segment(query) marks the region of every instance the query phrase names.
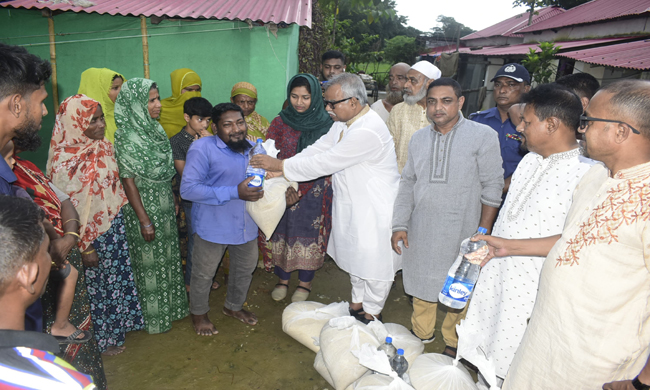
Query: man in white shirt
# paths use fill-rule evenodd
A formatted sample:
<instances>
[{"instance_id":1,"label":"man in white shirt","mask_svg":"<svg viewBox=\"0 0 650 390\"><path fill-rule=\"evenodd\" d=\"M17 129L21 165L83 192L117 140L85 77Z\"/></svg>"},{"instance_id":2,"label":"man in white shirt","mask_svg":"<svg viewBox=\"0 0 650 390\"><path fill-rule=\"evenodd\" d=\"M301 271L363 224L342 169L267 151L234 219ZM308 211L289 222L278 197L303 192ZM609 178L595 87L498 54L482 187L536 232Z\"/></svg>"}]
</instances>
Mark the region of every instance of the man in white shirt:
<instances>
[{"instance_id":1,"label":"man in white shirt","mask_svg":"<svg viewBox=\"0 0 650 390\"><path fill-rule=\"evenodd\" d=\"M327 111L335 122L329 132L312 145L293 157L282 161L263 155L257 155L251 159L251 166L265 168L270 176L283 175L289 181L308 181L319 177L331 175L334 189L332 217L332 228L327 251L339 267L350 274L352 289L350 313L367 324L374 316L379 319L399 265L394 260L390 246L392 209L397 192L399 181L393 141L384 122L367 104L365 86L358 76L345 73L332 78L327 84L324 97Z\"/></svg>"}]
</instances>

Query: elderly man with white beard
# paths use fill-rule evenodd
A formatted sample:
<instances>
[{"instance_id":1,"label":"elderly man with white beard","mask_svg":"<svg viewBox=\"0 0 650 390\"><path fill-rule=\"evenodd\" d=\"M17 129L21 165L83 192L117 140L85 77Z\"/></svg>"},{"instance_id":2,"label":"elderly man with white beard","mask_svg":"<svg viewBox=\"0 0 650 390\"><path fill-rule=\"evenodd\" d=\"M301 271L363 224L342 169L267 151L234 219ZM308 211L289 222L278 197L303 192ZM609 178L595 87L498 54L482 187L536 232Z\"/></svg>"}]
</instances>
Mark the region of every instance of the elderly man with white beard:
<instances>
[{"instance_id":1,"label":"elderly man with white beard","mask_svg":"<svg viewBox=\"0 0 650 390\"><path fill-rule=\"evenodd\" d=\"M407 78L404 88L404 102L396 105L392 108L387 124L388 128L394 140L398 167L400 174L408 158L408 145L413 134L418 130L428 126L430 123L426 115L426 95L429 84L435 80L441 77L441 71L435 66L427 61L420 61L413 65L407 73Z\"/></svg>"},{"instance_id":2,"label":"elderly man with white beard","mask_svg":"<svg viewBox=\"0 0 650 390\"><path fill-rule=\"evenodd\" d=\"M407 80L407 74L410 69L410 65L401 62L392 66L389 72L388 92L386 98L379 100L372 104L370 108L376 112L381 117L384 122L388 120L390 113L394 106L404 101L403 100L404 87Z\"/></svg>"}]
</instances>

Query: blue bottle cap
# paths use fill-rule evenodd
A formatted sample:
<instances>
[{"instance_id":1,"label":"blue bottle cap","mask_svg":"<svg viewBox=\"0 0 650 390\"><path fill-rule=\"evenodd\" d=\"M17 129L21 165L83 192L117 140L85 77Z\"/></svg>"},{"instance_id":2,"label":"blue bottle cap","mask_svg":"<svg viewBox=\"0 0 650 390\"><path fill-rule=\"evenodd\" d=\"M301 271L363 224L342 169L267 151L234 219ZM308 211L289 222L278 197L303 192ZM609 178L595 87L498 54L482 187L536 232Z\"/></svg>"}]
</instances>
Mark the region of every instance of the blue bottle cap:
<instances>
[{"instance_id":1,"label":"blue bottle cap","mask_svg":"<svg viewBox=\"0 0 650 390\"><path fill-rule=\"evenodd\" d=\"M483 227L479 227L478 229L478 233L483 234L483 235L487 234L487 229Z\"/></svg>"},{"instance_id":2,"label":"blue bottle cap","mask_svg":"<svg viewBox=\"0 0 650 390\"><path fill-rule=\"evenodd\" d=\"M392 338L390 337L386 337L385 342L388 343L392 343Z\"/></svg>"},{"instance_id":3,"label":"blue bottle cap","mask_svg":"<svg viewBox=\"0 0 650 390\"><path fill-rule=\"evenodd\" d=\"M256 143L260 144L264 142L263 141L262 138L257 138Z\"/></svg>"},{"instance_id":4,"label":"blue bottle cap","mask_svg":"<svg viewBox=\"0 0 650 390\"><path fill-rule=\"evenodd\" d=\"M397 353L398 355L402 355L404 354L404 350L400 348L401 349L397 349Z\"/></svg>"}]
</instances>

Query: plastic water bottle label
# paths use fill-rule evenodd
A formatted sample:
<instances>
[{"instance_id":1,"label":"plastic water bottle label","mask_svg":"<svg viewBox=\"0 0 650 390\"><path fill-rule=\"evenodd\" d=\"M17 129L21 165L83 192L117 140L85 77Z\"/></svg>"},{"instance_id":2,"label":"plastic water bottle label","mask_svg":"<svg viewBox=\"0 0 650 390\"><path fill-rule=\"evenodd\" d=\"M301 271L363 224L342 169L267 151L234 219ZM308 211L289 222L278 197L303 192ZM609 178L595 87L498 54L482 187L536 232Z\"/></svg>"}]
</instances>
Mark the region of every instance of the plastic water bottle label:
<instances>
[{"instance_id":1,"label":"plastic water bottle label","mask_svg":"<svg viewBox=\"0 0 650 390\"><path fill-rule=\"evenodd\" d=\"M248 184L249 187L261 187L263 183L264 176L260 174L258 174L252 173L254 174L249 174L247 177L253 176L253 178Z\"/></svg>"},{"instance_id":2,"label":"plastic water bottle label","mask_svg":"<svg viewBox=\"0 0 650 390\"><path fill-rule=\"evenodd\" d=\"M467 302L468 298L469 298L474 287L475 283L466 283L459 281L452 277L448 276L445 283L441 293L446 296L450 298L459 302Z\"/></svg>"}]
</instances>

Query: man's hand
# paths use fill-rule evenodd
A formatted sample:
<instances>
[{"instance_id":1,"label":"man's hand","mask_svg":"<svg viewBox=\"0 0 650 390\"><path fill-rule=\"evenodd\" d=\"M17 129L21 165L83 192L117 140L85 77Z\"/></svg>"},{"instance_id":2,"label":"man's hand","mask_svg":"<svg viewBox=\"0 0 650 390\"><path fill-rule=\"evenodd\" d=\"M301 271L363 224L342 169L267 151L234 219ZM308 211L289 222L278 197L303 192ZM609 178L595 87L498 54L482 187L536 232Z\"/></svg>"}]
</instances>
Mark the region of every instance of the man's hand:
<instances>
[{"instance_id":1,"label":"man's hand","mask_svg":"<svg viewBox=\"0 0 650 390\"><path fill-rule=\"evenodd\" d=\"M260 155L258 154L251 158L250 165L255 168L262 168L268 171L282 171L282 161L271 157L267 155Z\"/></svg>"},{"instance_id":2,"label":"man's hand","mask_svg":"<svg viewBox=\"0 0 650 390\"><path fill-rule=\"evenodd\" d=\"M68 255L70 251L76 244L76 240L73 235L65 235L59 239L53 240L50 243L49 252L53 261L59 266L63 264Z\"/></svg>"},{"instance_id":3,"label":"man's hand","mask_svg":"<svg viewBox=\"0 0 650 390\"><path fill-rule=\"evenodd\" d=\"M401 240L402 241L405 248L409 248L408 241L407 232L405 231L397 231L392 234L391 240L391 244L392 248L397 254L401 255L402 253L401 249L398 244Z\"/></svg>"},{"instance_id":4,"label":"man's hand","mask_svg":"<svg viewBox=\"0 0 650 390\"><path fill-rule=\"evenodd\" d=\"M473 237L472 236L472 241L484 240L488 244L489 252L485 259L481 262L481 267L485 266L492 258L497 257L503 257L511 255L507 247L509 240L502 238L489 235L483 235L479 234Z\"/></svg>"},{"instance_id":5,"label":"man's hand","mask_svg":"<svg viewBox=\"0 0 650 390\"><path fill-rule=\"evenodd\" d=\"M291 186L289 186L285 194L286 200L286 207L288 208L294 205L299 202L300 198L300 196L296 190Z\"/></svg>"},{"instance_id":6,"label":"man's hand","mask_svg":"<svg viewBox=\"0 0 650 390\"><path fill-rule=\"evenodd\" d=\"M239 198L243 200L253 202L257 201L263 197L264 191L259 187L249 187L248 184L252 181L254 177L252 176L247 178L243 181L237 186Z\"/></svg>"},{"instance_id":7,"label":"man's hand","mask_svg":"<svg viewBox=\"0 0 650 390\"><path fill-rule=\"evenodd\" d=\"M623 381L619 381L607 383L603 385L602 389L605 390L635 390L635 388L632 384L632 380L627 380Z\"/></svg>"},{"instance_id":8,"label":"man's hand","mask_svg":"<svg viewBox=\"0 0 650 390\"><path fill-rule=\"evenodd\" d=\"M85 267L98 267L99 263L99 260L98 255L96 251L93 251L89 254L83 254L82 252L82 261ZM89 251L93 249L92 245L85 251Z\"/></svg>"}]
</instances>

